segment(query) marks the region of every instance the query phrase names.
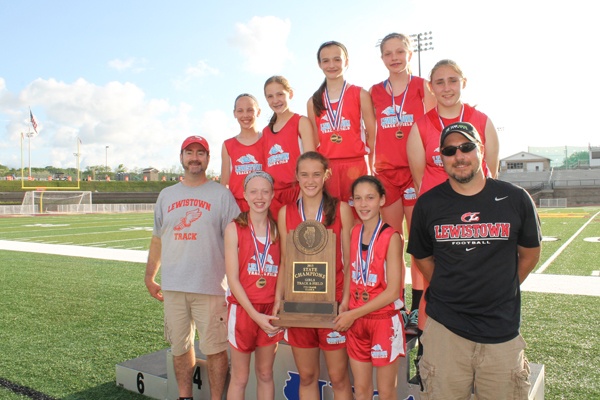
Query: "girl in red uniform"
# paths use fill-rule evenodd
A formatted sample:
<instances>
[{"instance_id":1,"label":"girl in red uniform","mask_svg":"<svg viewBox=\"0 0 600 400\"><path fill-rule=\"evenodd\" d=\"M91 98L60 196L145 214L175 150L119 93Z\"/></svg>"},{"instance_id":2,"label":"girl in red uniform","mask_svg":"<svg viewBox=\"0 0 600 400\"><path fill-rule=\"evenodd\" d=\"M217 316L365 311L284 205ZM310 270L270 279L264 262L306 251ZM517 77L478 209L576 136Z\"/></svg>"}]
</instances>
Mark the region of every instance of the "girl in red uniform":
<instances>
[{"instance_id":1,"label":"girl in red uniform","mask_svg":"<svg viewBox=\"0 0 600 400\"><path fill-rule=\"evenodd\" d=\"M333 196L347 202L351 200L350 187L352 182L357 178L368 173L368 169L364 156L370 152L368 143L372 143L375 132L375 119L371 97L368 92L360 87L347 83L343 74L345 69L348 65L348 53L344 45L338 42L330 41L321 45L317 54L318 64L325 75L325 79L323 83L308 102L307 107L308 116L311 121L316 135L317 151L325 156L330 160L332 171L331 178L328 183L328 189Z\"/></svg>"},{"instance_id":2,"label":"girl in red uniform","mask_svg":"<svg viewBox=\"0 0 600 400\"><path fill-rule=\"evenodd\" d=\"M445 126L455 122L464 121L472 123L481 136L485 149L483 168L487 176L497 178L499 145L497 132L491 120L483 113L463 102L461 97L467 81L460 67L453 60L441 60L431 70L429 86L437 101L437 106L422 117L412 127L407 146L407 151L410 168L416 188L419 194L423 193L447 180L448 176L443 167L439 150L441 132ZM425 328L426 317L424 296L420 301L418 326L421 331ZM425 282L424 291L428 286L428 282ZM420 345L419 352L423 349Z\"/></svg>"},{"instance_id":3,"label":"girl in red uniform","mask_svg":"<svg viewBox=\"0 0 600 400\"><path fill-rule=\"evenodd\" d=\"M227 299L229 303L228 328L228 340L230 344L231 362L231 378L228 391L228 399L242 399L244 395L249 376L251 353L255 351L255 371L257 379L257 399L274 399L273 365L278 342L282 337L279 328L271 325L273 306L280 256L280 245L276 224L269 210L270 203L274 195L272 177L264 171L255 171L246 176L244 186L244 196L249 206L249 211L241 213L225 230L225 256L226 270L229 287Z\"/></svg>"},{"instance_id":4,"label":"girl in red uniform","mask_svg":"<svg viewBox=\"0 0 600 400\"><path fill-rule=\"evenodd\" d=\"M373 101L377 122L373 156L373 174L380 179L386 190L386 202L381 211L382 219L404 236L403 221L405 216L408 231L410 231L412 212L417 196L407 158L406 145L413 123L436 105L436 100L428 88L428 81L411 75L410 64L413 45L409 36L397 33L390 33L380 41L381 58L389 73L388 79L371 87L370 91ZM412 304L409 318L411 330L407 333L416 333L419 303L423 288L423 276L417 268L411 268L412 288Z\"/></svg>"},{"instance_id":5,"label":"girl in red uniform","mask_svg":"<svg viewBox=\"0 0 600 400\"><path fill-rule=\"evenodd\" d=\"M268 126L263 129L264 155L265 164L262 168L274 177L275 185L275 197L271 205L271 210L274 216L278 216L279 209L284 205L295 201L298 197L299 190L295 177L295 170L297 159L303 152L315 150L312 126L308 118L295 113L290 110L289 105L294 93L287 79L281 76L273 76L265 82L264 88L265 96L270 107L274 113Z\"/></svg>"},{"instance_id":6,"label":"girl in red uniform","mask_svg":"<svg viewBox=\"0 0 600 400\"><path fill-rule=\"evenodd\" d=\"M261 111L258 105L258 102L254 96L244 93L237 97L234 104L234 116L237 120L241 129L240 133L236 136L225 141L222 147L222 162L220 183L230 189L236 200L241 211L248 211L249 207L243 195L243 183L246 176L253 171L262 170L264 165L263 158L263 144L261 138L261 134L257 128L257 120Z\"/></svg>"},{"instance_id":7,"label":"girl in red uniform","mask_svg":"<svg viewBox=\"0 0 600 400\"><path fill-rule=\"evenodd\" d=\"M379 399L396 399L396 381L400 357L405 355L405 344L402 320L399 316L399 309L404 306L399 296L403 272L403 238L394 228L380 220L380 210L386 202L385 189L381 182L373 176L364 176L357 179L352 186L354 206L363 223L354 227L352 231L350 252L351 260L350 274L346 276L350 289L349 293L344 293L350 297L349 306L350 310L339 315L335 321L337 331L347 331L348 344L347 348L354 379L355 396L357 400L371 399L373 395L373 367L377 367L377 387Z\"/></svg>"},{"instance_id":8,"label":"girl in red uniform","mask_svg":"<svg viewBox=\"0 0 600 400\"><path fill-rule=\"evenodd\" d=\"M295 229L302 221L315 220L322 222L328 229L332 229L336 236L336 300L340 303L339 312L348 310L348 296L342 296L349 287L345 286L344 273L347 275L350 243L350 231L353 224L353 216L349 205L331 196L324 185L329 169L327 159L319 153L313 151L305 153L297 159L296 176L299 183L301 198L281 208L278 220L282 259L275 300L274 315L277 313L284 291L286 237L290 230ZM329 376L333 390L335 399L352 399L352 391L348 371L348 356L346 352L346 336L332 329L302 328L294 328L286 329L285 339L291 345L295 361L300 377L300 399L319 399L319 368L320 348L324 351Z\"/></svg>"}]
</instances>

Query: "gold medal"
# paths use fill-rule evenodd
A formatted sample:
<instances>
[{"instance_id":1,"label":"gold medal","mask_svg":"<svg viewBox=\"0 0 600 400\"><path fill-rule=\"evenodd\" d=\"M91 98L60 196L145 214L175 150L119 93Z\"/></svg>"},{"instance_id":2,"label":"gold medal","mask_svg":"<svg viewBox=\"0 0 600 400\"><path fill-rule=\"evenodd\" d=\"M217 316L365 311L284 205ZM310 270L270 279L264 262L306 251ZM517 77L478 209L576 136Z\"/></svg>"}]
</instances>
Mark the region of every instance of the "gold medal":
<instances>
[{"instance_id":1,"label":"gold medal","mask_svg":"<svg viewBox=\"0 0 600 400\"><path fill-rule=\"evenodd\" d=\"M338 144L342 142L342 136L335 133L333 134L332 134L330 138L331 142Z\"/></svg>"},{"instance_id":2,"label":"gold medal","mask_svg":"<svg viewBox=\"0 0 600 400\"><path fill-rule=\"evenodd\" d=\"M370 297L366 290L366 287L365 290L362 294L362 299L364 303L368 302L369 301L369 297Z\"/></svg>"},{"instance_id":3,"label":"gold medal","mask_svg":"<svg viewBox=\"0 0 600 400\"><path fill-rule=\"evenodd\" d=\"M267 282L266 278L265 278L262 276L256 281L256 285L258 288L262 288L266 286Z\"/></svg>"},{"instance_id":4,"label":"gold medal","mask_svg":"<svg viewBox=\"0 0 600 400\"><path fill-rule=\"evenodd\" d=\"M355 292L355 298L357 302L359 299L360 298L358 288Z\"/></svg>"},{"instance_id":5,"label":"gold medal","mask_svg":"<svg viewBox=\"0 0 600 400\"><path fill-rule=\"evenodd\" d=\"M404 135L403 131L400 129L398 129L395 134L395 137L400 140L401 139L403 139Z\"/></svg>"}]
</instances>

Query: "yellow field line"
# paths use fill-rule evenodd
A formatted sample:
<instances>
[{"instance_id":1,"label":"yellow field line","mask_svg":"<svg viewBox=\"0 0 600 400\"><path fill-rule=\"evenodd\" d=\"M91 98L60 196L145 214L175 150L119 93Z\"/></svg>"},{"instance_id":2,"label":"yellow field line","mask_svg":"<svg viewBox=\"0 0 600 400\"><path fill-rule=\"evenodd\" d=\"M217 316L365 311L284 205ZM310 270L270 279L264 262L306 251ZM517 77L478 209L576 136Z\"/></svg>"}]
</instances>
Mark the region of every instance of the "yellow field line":
<instances>
[{"instance_id":1,"label":"yellow field line","mask_svg":"<svg viewBox=\"0 0 600 400\"><path fill-rule=\"evenodd\" d=\"M589 214L573 215L565 215L543 214L539 214L539 217L542 218L584 218L589 217Z\"/></svg>"}]
</instances>

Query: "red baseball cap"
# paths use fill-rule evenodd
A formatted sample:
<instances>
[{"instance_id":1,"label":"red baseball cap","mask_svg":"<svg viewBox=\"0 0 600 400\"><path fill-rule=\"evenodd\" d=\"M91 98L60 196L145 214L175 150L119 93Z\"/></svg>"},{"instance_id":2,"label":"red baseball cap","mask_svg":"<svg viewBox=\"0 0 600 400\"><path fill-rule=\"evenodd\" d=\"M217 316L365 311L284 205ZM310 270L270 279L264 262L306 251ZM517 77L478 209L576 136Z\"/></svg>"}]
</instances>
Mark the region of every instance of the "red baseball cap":
<instances>
[{"instance_id":1,"label":"red baseball cap","mask_svg":"<svg viewBox=\"0 0 600 400\"><path fill-rule=\"evenodd\" d=\"M209 147L208 143L206 139L200 136L191 136L187 138L186 138L182 144L181 148L181 152L182 151L187 147L192 144L195 143L201 144L205 149L207 153L210 153Z\"/></svg>"}]
</instances>

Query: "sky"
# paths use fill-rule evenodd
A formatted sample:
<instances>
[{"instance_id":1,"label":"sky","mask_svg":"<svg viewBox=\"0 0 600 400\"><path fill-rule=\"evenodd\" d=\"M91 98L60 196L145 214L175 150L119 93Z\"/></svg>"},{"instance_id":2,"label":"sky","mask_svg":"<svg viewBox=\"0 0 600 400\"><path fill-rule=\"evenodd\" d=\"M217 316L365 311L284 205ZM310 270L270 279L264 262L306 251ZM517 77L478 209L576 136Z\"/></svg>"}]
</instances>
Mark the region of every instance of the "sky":
<instances>
[{"instance_id":1,"label":"sky","mask_svg":"<svg viewBox=\"0 0 600 400\"><path fill-rule=\"evenodd\" d=\"M345 75L348 82L367 88L387 78L387 71L381 61L377 41L392 31L409 34L432 31L434 50L421 53L421 76L427 77L435 62L450 57L460 65L468 80L462 98L489 116L499 130L501 159L533 146L600 146L598 130L590 126L599 107L600 81L594 78L600 58L593 49L599 37L596 18L600 5L590 1L515 1L419 0L321 2L207 1L22 1L0 0L0 165L21 167L21 134L29 131L29 106L37 120L39 133L31 139L31 166L76 167L77 139L81 140L80 167L108 164L113 170L121 163L130 169L152 167L162 170L179 165L179 146L188 135L206 136L211 148L210 170L220 171L222 142L240 132L233 114L234 98L245 91L258 97L261 109L259 128L266 126L272 113L263 95L264 80L275 74L286 76L295 90L291 109L306 116L306 102L325 78L317 65L316 52L320 44L333 39L345 44L349 52L349 67ZM412 58L413 73L418 73L417 53ZM27 143L25 139L23 162L28 166Z\"/></svg>"}]
</instances>

